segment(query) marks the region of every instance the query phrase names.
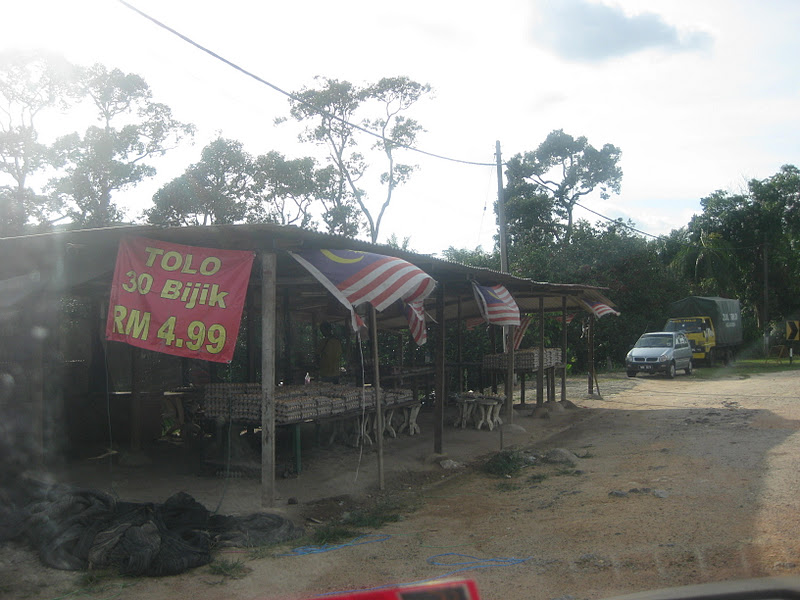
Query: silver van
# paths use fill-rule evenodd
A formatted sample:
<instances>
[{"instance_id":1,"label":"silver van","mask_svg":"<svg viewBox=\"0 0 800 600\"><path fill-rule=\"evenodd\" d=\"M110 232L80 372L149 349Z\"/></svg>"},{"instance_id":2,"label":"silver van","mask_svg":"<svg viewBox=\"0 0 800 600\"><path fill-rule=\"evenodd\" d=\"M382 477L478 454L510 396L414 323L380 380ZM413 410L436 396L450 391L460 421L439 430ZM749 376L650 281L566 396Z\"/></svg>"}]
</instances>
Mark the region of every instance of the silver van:
<instances>
[{"instance_id":1,"label":"silver van","mask_svg":"<svg viewBox=\"0 0 800 600\"><path fill-rule=\"evenodd\" d=\"M626 369L628 377L634 377L639 373L654 373L663 372L670 378L674 378L677 370L684 369L687 375L691 374L693 369L692 360L692 350L687 337L683 332L654 332L643 334L626 356Z\"/></svg>"}]
</instances>

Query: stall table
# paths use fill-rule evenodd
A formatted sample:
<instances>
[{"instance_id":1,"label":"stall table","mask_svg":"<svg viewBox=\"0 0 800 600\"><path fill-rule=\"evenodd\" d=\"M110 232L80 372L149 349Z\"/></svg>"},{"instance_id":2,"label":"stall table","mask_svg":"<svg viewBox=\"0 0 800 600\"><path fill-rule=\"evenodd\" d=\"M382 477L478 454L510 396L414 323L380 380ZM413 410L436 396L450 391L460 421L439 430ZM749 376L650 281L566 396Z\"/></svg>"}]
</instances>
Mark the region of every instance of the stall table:
<instances>
[{"instance_id":1,"label":"stall table","mask_svg":"<svg viewBox=\"0 0 800 600\"><path fill-rule=\"evenodd\" d=\"M514 351L514 372L520 375L521 401L524 405L525 397L525 377L529 374L538 372L540 368L539 361L539 348ZM558 348L545 348L543 369L547 379L547 394L548 400L555 400L555 369L565 367L561 362L562 349ZM508 368L508 353L484 355L482 365L484 370L491 372L506 373Z\"/></svg>"},{"instance_id":2,"label":"stall table","mask_svg":"<svg viewBox=\"0 0 800 600\"><path fill-rule=\"evenodd\" d=\"M371 444L370 432L375 428L374 417L376 410L374 389L369 386L362 388L345 385L325 383L313 383L304 385L275 387L275 425L290 426L293 430L293 442L297 473L301 473L300 425L305 422L317 422L325 420L343 421L355 418L357 422L356 444L362 441ZM262 393L260 383L219 383L205 385L203 407L205 416L248 426L260 426ZM397 434L392 423L395 412L402 409L404 419L398 432L408 431L411 436L420 431L416 419L421 405L415 394L405 389L383 389L381 394L385 415L383 432L395 438ZM335 428L331 440L344 432Z\"/></svg>"}]
</instances>

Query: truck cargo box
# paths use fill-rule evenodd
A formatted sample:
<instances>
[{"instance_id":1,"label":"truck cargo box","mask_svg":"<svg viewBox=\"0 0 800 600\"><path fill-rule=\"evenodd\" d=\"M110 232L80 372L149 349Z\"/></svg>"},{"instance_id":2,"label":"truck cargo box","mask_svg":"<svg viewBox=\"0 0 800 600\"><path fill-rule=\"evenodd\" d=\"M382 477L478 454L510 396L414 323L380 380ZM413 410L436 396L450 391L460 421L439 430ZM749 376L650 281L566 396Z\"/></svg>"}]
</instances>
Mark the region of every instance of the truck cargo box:
<instances>
[{"instance_id":1,"label":"truck cargo box","mask_svg":"<svg viewBox=\"0 0 800 600\"><path fill-rule=\"evenodd\" d=\"M742 327L740 305L739 299L730 299L718 297L711 297L691 296L670 304L668 310L668 318L703 316L711 317L716 334L716 343L718 347L733 346L742 343Z\"/></svg>"}]
</instances>

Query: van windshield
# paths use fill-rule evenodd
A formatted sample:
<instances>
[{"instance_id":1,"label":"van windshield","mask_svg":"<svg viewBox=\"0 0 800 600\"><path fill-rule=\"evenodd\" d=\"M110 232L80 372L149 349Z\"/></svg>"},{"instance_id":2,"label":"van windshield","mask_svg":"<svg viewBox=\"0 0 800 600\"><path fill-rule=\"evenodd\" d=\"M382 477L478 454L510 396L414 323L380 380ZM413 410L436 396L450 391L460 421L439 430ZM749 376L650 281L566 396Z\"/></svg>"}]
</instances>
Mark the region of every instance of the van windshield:
<instances>
[{"instance_id":1,"label":"van windshield","mask_svg":"<svg viewBox=\"0 0 800 600\"><path fill-rule=\"evenodd\" d=\"M672 343L673 337L670 335L649 335L647 336L642 336L634 346L638 348L667 348L672 347Z\"/></svg>"}]
</instances>

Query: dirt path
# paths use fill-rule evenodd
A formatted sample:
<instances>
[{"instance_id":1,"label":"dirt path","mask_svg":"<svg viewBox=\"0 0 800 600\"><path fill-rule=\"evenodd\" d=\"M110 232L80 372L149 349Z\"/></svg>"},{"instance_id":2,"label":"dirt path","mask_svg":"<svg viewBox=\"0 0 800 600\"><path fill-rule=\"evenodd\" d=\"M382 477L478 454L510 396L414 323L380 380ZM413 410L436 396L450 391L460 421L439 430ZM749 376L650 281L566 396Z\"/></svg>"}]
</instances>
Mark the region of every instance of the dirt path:
<instances>
[{"instance_id":1,"label":"dirt path","mask_svg":"<svg viewBox=\"0 0 800 600\"><path fill-rule=\"evenodd\" d=\"M581 457L574 466L537 461L512 478L497 478L473 469L425 487L421 495L412 483L395 493L416 494L421 505L401 521L387 525L359 544L321 553L251 559L249 554L234 550L220 557L243 561L248 572L240 579L223 578L203 568L178 577L109 581L93 590L80 589L86 598L304 598L326 593L432 579L448 574L475 578L483 598L509 599L598 598L662 587L746 577L800 573L800 507L797 500L800 478L796 465L800 452L800 372L748 378L705 382L691 377L600 380L605 399L582 397L573 400L582 409L553 415L552 419L517 418L527 433L514 439L530 456L561 447ZM0 569L20 583L4 590L8 598L55 598L79 589L74 575L41 568L33 555L0 551ZM313 505L298 509L311 513Z\"/></svg>"}]
</instances>

